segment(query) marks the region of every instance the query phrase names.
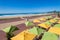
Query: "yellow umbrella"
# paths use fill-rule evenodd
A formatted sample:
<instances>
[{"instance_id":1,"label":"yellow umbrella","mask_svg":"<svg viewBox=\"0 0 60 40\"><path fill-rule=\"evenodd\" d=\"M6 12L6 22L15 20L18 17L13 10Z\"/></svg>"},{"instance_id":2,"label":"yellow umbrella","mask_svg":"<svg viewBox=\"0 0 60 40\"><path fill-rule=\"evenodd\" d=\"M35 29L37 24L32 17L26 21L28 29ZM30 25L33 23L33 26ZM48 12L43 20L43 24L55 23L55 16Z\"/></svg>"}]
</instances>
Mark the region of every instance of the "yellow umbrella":
<instances>
[{"instance_id":1,"label":"yellow umbrella","mask_svg":"<svg viewBox=\"0 0 60 40\"><path fill-rule=\"evenodd\" d=\"M54 19L48 20L52 23L54 23L58 20Z\"/></svg>"},{"instance_id":2,"label":"yellow umbrella","mask_svg":"<svg viewBox=\"0 0 60 40\"><path fill-rule=\"evenodd\" d=\"M51 25L52 23L48 21L45 22L40 24L38 24L38 26L48 29Z\"/></svg>"},{"instance_id":3,"label":"yellow umbrella","mask_svg":"<svg viewBox=\"0 0 60 40\"><path fill-rule=\"evenodd\" d=\"M22 32L17 35L16 36L11 38L11 40L33 40L34 37L35 39L36 35L35 34L31 34L31 33L25 30L25 31Z\"/></svg>"},{"instance_id":4,"label":"yellow umbrella","mask_svg":"<svg viewBox=\"0 0 60 40\"><path fill-rule=\"evenodd\" d=\"M33 23L39 23L42 22L38 19L35 19L34 18Z\"/></svg>"},{"instance_id":5,"label":"yellow umbrella","mask_svg":"<svg viewBox=\"0 0 60 40\"><path fill-rule=\"evenodd\" d=\"M57 23L59 23L60 25L60 21L59 19Z\"/></svg>"},{"instance_id":6,"label":"yellow umbrella","mask_svg":"<svg viewBox=\"0 0 60 40\"><path fill-rule=\"evenodd\" d=\"M34 34L32 34L28 32L25 32L24 35L25 35L25 39L23 40L32 40L37 36Z\"/></svg>"},{"instance_id":7,"label":"yellow umbrella","mask_svg":"<svg viewBox=\"0 0 60 40\"><path fill-rule=\"evenodd\" d=\"M46 18L44 17L42 18L41 18L38 20L45 21L46 21Z\"/></svg>"},{"instance_id":8,"label":"yellow umbrella","mask_svg":"<svg viewBox=\"0 0 60 40\"><path fill-rule=\"evenodd\" d=\"M38 24L38 26L48 29L50 26L50 25L43 23L42 24Z\"/></svg>"},{"instance_id":9,"label":"yellow umbrella","mask_svg":"<svg viewBox=\"0 0 60 40\"><path fill-rule=\"evenodd\" d=\"M56 27L51 27L48 32L54 33L60 35L60 28Z\"/></svg>"}]
</instances>

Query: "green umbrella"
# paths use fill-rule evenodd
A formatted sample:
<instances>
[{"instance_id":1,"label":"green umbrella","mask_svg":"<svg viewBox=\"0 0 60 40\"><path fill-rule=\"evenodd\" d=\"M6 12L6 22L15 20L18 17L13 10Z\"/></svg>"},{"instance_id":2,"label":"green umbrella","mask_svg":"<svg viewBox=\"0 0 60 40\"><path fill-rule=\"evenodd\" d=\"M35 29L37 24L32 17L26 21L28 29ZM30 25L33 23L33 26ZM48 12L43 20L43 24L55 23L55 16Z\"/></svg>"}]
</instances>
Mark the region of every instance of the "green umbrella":
<instances>
[{"instance_id":1,"label":"green umbrella","mask_svg":"<svg viewBox=\"0 0 60 40\"><path fill-rule=\"evenodd\" d=\"M53 24L49 21L47 21L43 23L50 25Z\"/></svg>"},{"instance_id":2,"label":"green umbrella","mask_svg":"<svg viewBox=\"0 0 60 40\"><path fill-rule=\"evenodd\" d=\"M2 30L7 33L9 32L12 32L16 30L17 30L19 29L15 26L11 26L3 29Z\"/></svg>"},{"instance_id":3,"label":"green umbrella","mask_svg":"<svg viewBox=\"0 0 60 40\"><path fill-rule=\"evenodd\" d=\"M56 18L53 19L57 22L59 20Z\"/></svg>"},{"instance_id":4,"label":"green umbrella","mask_svg":"<svg viewBox=\"0 0 60 40\"><path fill-rule=\"evenodd\" d=\"M10 31L11 27L9 27L2 29L4 32L8 33Z\"/></svg>"},{"instance_id":5,"label":"green umbrella","mask_svg":"<svg viewBox=\"0 0 60 40\"><path fill-rule=\"evenodd\" d=\"M55 34L49 32L45 32L41 40L58 40L58 36Z\"/></svg>"},{"instance_id":6,"label":"green umbrella","mask_svg":"<svg viewBox=\"0 0 60 40\"><path fill-rule=\"evenodd\" d=\"M46 25L51 26L52 23L49 21L44 22Z\"/></svg>"},{"instance_id":7,"label":"green umbrella","mask_svg":"<svg viewBox=\"0 0 60 40\"><path fill-rule=\"evenodd\" d=\"M46 31L44 29L36 27L34 27L32 28L28 31L34 34L39 35L44 31Z\"/></svg>"},{"instance_id":8,"label":"green umbrella","mask_svg":"<svg viewBox=\"0 0 60 40\"><path fill-rule=\"evenodd\" d=\"M45 18L49 19L53 17L52 16L48 16Z\"/></svg>"},{"instance_id":9,"label":"green umbrella","mask_svg":"<svg viewBox=\"0 0 60 40\"><path fill-rule=\"evenodd\" d=\"M34 24L32 22L28 21L26 21L25 24L27 26L32 26Z\"/></svg>"},{"instance_id":10,"label":"green umbrella","mask_svg":"<svg viewBox=\"0 0 60 40\"><path fill-rule=\"evenodd\" d=\"M8 27L2 30L5 32L6 32L6 33L8 40L12 40L10 38L14 36L13 32L19 29L15 26L12 26Z\"/></svg>"},{"instance_id":11,"label":"green umbrella","mask_svg":"<svg viewBox=\"0 0 60 40\"><path fill-rule=\"evenodd\" d=\"M53 26L55 27L59 27L60 29L60 24L56 24L56 25Z\"/></svg>"}]
</instances>

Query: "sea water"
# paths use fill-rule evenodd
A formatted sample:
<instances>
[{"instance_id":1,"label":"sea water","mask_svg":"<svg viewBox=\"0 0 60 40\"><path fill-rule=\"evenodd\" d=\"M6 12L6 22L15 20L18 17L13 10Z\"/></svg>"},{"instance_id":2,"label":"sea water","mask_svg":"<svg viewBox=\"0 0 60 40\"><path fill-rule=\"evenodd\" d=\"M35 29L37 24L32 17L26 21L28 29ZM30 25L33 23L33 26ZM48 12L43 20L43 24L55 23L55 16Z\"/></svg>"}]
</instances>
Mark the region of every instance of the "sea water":
<instances>
[{"instance_id":1,"label":"sea water","mask_svg":"<svg viewBox=\"0 0 60 40\"><path fill-rule=\"evenodd\" d=\"M8 16L6 17L11 16L29 16L36 15L47 14L45 13L0 13L0 17L5 16L3 17Z\"/></svg>"}]
</instances>

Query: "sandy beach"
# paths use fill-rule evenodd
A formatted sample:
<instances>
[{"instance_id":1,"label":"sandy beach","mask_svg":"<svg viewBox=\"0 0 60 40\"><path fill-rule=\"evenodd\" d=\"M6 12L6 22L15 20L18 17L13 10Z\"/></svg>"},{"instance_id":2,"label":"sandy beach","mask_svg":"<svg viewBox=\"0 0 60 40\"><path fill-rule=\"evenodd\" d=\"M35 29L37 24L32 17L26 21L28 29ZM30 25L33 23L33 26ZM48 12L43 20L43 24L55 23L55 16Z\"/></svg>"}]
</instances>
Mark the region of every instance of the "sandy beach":
<instances>
[{"instance_id":1,"label":"sandy beach","mask_svg":"<svg viewBox=\"0 0 60 40\"><path fill-rule=\"evenodd\" d=\"M5 37L6 36L6 33L1 30L12 25L15 26L20 29L12 33L14 33L14 35L17 35L18 33L22 32L23 30L28 29L29 27L26 27L26 25L24 24L26 22L26 19L29 19L29 21L35 20L34 19L40 19L41 17L44 17L44 16L53 16L53 17L56 17L56 15L55 14L48 14L48 15L46 14L46 15L35 15L33 16L31 15L31 16L15 16L13 17L13 16L9 16L9 17L0 17L0 39L3 38L3 40L7 40L7 38ZM2 35L3 34L3 35ZM1 37L2 36L2 37Z\"/></svg>"},{"instance_id":2,"label":"sandy beach","mask_svg":"<svg viewBox=\"0 0 60 40\"><path fill-rule=\"evenodd\" d=\"M34 19L38 19L45 16L53 15L54 17L54 14L50 14L48 15L39 15L31 16L33 15L29 16L25 16L21 17L19 16L11 17L13 16L9 17L1 17L0 20L0 30L4 28L9 27L11 25L18 25L25 22L26 20L26 18L30 20L31 21Z\"/></svg>"}]
</instances>

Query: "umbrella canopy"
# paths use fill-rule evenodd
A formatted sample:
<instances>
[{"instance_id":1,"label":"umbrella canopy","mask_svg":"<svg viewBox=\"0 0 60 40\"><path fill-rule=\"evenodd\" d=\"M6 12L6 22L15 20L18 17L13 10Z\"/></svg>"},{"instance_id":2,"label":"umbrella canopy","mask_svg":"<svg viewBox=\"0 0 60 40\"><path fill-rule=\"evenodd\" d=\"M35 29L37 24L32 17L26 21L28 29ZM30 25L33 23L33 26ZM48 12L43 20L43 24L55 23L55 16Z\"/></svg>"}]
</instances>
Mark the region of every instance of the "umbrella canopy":
<instances>
[{"instance_id":1,"label":"umbrella canopy","mask_svg":"<svg viewBox=\"0 0 60 40\"><path fill-rule=\"evenodd\" d=\"M46 19L48 19L52 18L52 16L46 16Z\"/></svg>"},{"instance_id":2,"label":"umbrella canopy","mask_svg":"<svg viewBox=\"0 0 60 40\"><path fill-rule=\"evenodd\" d=\"M42 22L38 19L35 19L34 18L33 23L39 23Z\"/></svg>"},{"instance_id":3,"label":"umbrella canopy","mask_svg":"<svg viewBox=\"0 0 60 40\"><path fill-rule=\"evenodd\" d=\"M48 20L52 23L54 23L58 21L56 18Z\"/></svg>"},{"instance_id":4,"label":"umbrella canopy","mask_svg":"<svg viewBox=\"0 0 60 40\"><path fill-rule=\"evenodd\" d=\"M59 23L60 25L60 21L59 19L57 23Z\"/></svg>"},{"instance_id":5,"label":"umbrella canopy","mask_svg":"<svg viewBox=\"0 0 60 40\"><path fill-rule=\"evenodd\" d=\"M38 24L38 26L48 29L51 25L52 23L48 21L40 24Z\"/></svg>"},{"instance_id":6,"label":"umbrella canopy","mask_svg":"<svg viewBox=\"0 0 60 40\"><path fill-rule=\"evenodd\" d=\"M55 34L49 32L45 32L41 40L58 40L58 36Z\"/></svg>"},{"instance_id":7,"label":"umbrella canopy","mask_svg":"<svg viewBox=\"0 0 60 40\"><path fill-rule=\"evenodd\" d=\"M22 32L17 35L16 36L11 38L11 40L33 40L34 37L35 39L36 35L35 34L31 34L31 33L25 30L25 31Z\"/></svg>"},{"instance_id":8,"label":"umbrella canopy","mask_svg":"<svg viewBox=\"0 0 60 40\"><path fill-rule=\"evenodd\" d=\"M27 26L32 26L34 24L32 22L28 21L26 21L25 24Z\"/></svg>"},{"instance_id":9,"label":"umbrella canopy","mask_svg":"<svg viewBox=\"0 0 60 40\"><path fill-rule=\"evenodd\" d=\"M60 35L60 28L56 27L52 27L47 31L53 33L54 33L58 35Z\"/></svg>"},{"instance_id":10,"label":"umbrella canopy","mask_svg":"<svg viewBox=\"0 0 60 40\"><path fill-rule=\"evenodd\" d=\"M39 35L44 31L46 30L36 27L34 27L30 29L29 32L34 34Z\"/></svg>"},{"instance_id":11,"label":"umbrella canopy","mask_svg":"<svg viewBox=\"0 0 60 40\"><path fill-rule=\"evenodd\" d=\"M11 26L3 29L2 30L7 33L9 32L9 33L14 31L19 29L15 26Z\"/></svg>"},{"instance_id":12,"label":"umbrella canopy","mask_svg":"<svg viewBox=\"0 0 60 40\"><path fill-rule=\"evenodd\" d=\"M14 36L13 32L17 30L18 30L18 28L14 26L11 26L2 30L5 32L6 32L6 34L7 40L11 40L9 39Z\"/></svg>"},{"instance_id":13,"label":"umbrella canopy","mask_svg":"<svg viewBox=\"0 0 60 40\"><path fill-rule=\"evenodd\" d=\"M60 24L56 24L56 25L53 26L55 27L59 27L60 29Z\"/></svg>"},{"instance_id":14,"label":"umbrella canopy","mask_svg":"<svg viewBox=\"0 0 60 40\"><path fill-rule=\"evenodd\" d=\"M44 17L43 17L38 20L45 21L46 21L46 18Z\"/></svg>"},{"instance_id":15,"label":"umbrella canopy","mask_svg":"<svg viewBox=\"0 0 60 40\"><path fill-rule=\"evenodd\" d=\"M47 21L43 23L50 25L53 24L49 21Z\"/></svg>"},{"instance_id":16,"label":"umbrella canopy","mask_svg":"<svg viewBox=\"0 0 60 40\"><path fill-rule=\"evenodd\" d=\"M2 30L7 33L10 31L11 27L6 27L8 28L2 29Z\"/></svg>"}]
</instances>

